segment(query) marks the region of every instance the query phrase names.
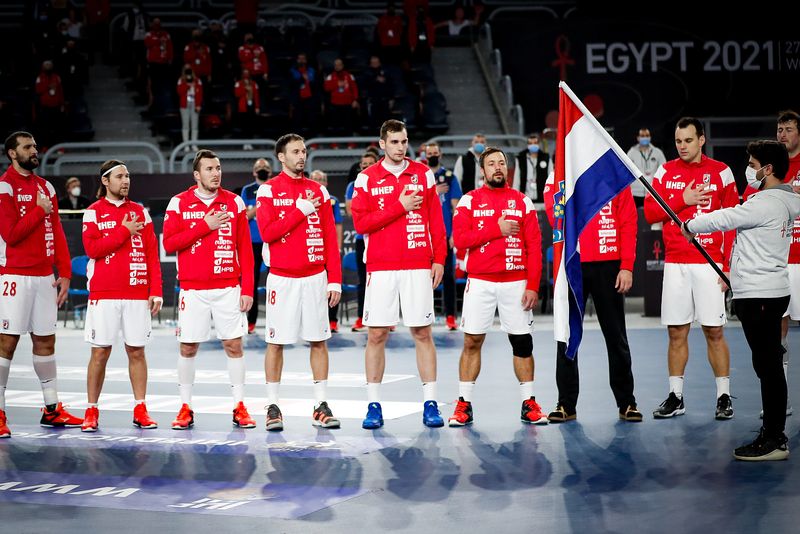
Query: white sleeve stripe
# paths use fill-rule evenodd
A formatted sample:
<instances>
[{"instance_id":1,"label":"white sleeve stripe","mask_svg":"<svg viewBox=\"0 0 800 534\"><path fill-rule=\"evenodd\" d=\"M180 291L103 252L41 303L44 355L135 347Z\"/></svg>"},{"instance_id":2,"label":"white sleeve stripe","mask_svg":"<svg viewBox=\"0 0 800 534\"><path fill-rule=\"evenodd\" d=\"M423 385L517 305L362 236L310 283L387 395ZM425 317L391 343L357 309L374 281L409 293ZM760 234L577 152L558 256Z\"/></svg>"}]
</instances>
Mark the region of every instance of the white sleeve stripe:
<instances>
[{"instance_id":1,"label":"white sleeve stripe","mask_svg":"<svg viewBox=\"0 0 800 534\"><path fill-rule=\"evenodd\" d=\"M256 194L257 198L262 197L272 198L272 186L269 184L262 184L258 189Z\"/></svg>"},{"instance_id":2,"label":"white sleeve stripe","mask_svg":"<svg viewBox=\"0 0 800 534\"><path fill-rule=\"evenodd\" d=\"M656 180L660 182L662 178L666 173L666 168L662 164L657 170L653 177L653 180L656 181Z\"/></svg>"},{"instance_id":3,"label":"white sleeve stripe","mask_svg":"<svg viewBox=\"0 0 800 534\"><path fill-rule=\"evenodd\" d=\"M456 209L461 208L463 207L467 209L471 209L472 196L469 192L460 198L458 203L456 207Z\"/></svg>"},{"instance_id":4,"label":"white sleeve stripe","mask_svg":"<svg viewBox=\"0 0 800 534\"><path fill-rule=\"evenodd\" d=\"M166 210L167 211L175 212L176 213L180 213L180 199L176 196L174 196L170 201Z\"/></svg>"},{"instance_id":5,"label":"white sleeve stripe","mask_svg":"<svg viewBox=\"0 0 800 534\"><path fill-rule=\"evenodd\" d=\"M56 192L53 186L49 181L45 181L46 187L50 196L55 196L56 194Z\"/></svg>"},{"instance_id":6,"label":"white sleeve stripe","mask_svg":"<svg viewBox=\"0 0 800 534\"><path fill-rule=\"evenodd\" d=\"M367 174L363 173L359 173L355 181L354 188L356 189L360 188L366 192L367 190L367 185L369 178Z\"/></svg>"},{"instance_id":7,"label":"white sleeve stripe","mask_svg":"<svg viewBox=\"0 0 800 534\"><path fill-rule=\"evenodd\" d=\"M145 224L150 224L152 223L152 219L148 210L144 209L146 210L143 210L145 222Z\"/></svg>"},{"instance_id":8,"label":"white sleeve stripe","mask_svg":"<svg viewBox=\"0 0 800 534\"><path fill-rule=\"evenodd\" d=\"M0 182L0 194L6 194L13 197L13 189L11 185L7 182Z\"/></svg>"},{"instance_id":9,"label":"white sleeve stripe","mask_svg":"<svg viewBox=\"0 0 800 534\"><path fill-rule=\"evenodd\" d=\"M526 214L529 213L533 212L535 209L534 205L532 201L529 197L525 196L523 200L523 202L526 207Z\"/></svg>"},{"instance_id":10,"label":"white sleeve stripe","mask_svg":"<svg viewBox=\"0 0 800 534\"><path fill-rule=\"evenodd\" d=\"M321 191L323 196L323 202L329 202L330 200L330 196L329 192L325 186L320 186Z\"/></svg>"},{"instance_id":11,"label":"white sleeve stripe","mask_svg":"<svg viewBox=\"0 0 800 534\"><path fill-rule=\"evenodd\" d=\"M96 211L93 209L88 209L84 212L82 221L84 224L89 222L96 223L97 218L96 215Z\"/></svg>"},{"instance_id":12,"label":"white sleeve stripe","mask_svg":"<svg viewBox=\"0 0 800 534\"><path fill-rule=\"evenodd\" d=\"M238 209L238 213L242 213L240 212L246 211L246 205L245 205L243 200L240 196L236 195L235 198L235 203Z\"/></svg>"},{"instance_id":13,"label":"white sleeve stripe","mask_svg":"<svg viewBox=\"0 0 800 534\"><path fill-rule=\"evenodd\" d=\"M728 186L732 183L735 183L735 179L733 174L730 168L726 166L725 169L720 172L720 177L722 181L724 186Z\"/></svg>"},{"instance_id":14,"label":"white sleeve stripe","mask_svg":"<svg viewBox=\"0 0 800 534\"><path fill-rule=\"evenodd\" d=\"M436 181L436 179L433 173L429 168L425 174L427 179L427 188L431 188L435 187Z\"/></svg>"}]
</instances>

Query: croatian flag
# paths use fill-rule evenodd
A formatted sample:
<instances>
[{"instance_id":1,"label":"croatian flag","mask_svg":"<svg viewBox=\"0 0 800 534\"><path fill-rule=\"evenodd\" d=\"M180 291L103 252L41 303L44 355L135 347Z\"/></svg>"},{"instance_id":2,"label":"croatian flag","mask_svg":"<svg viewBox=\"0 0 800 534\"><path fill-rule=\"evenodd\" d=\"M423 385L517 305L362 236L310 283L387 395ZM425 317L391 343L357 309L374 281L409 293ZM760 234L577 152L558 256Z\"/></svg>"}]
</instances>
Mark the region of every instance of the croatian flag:
<instances>
[{"instance_id":1,"label":"croatian flag","mask_svg":"<svg viewBox=\"0 0 800 534\"><path fill-rule=\"evenodd\" d=\"M567 343L567 356L574 359L581 341L584 309L579 243L579 235L599 210L640 176L640 171L564 82L560 82L558 132L556 149L553 244L554 286L554 340Z\"/></svg>"}]
</instances>

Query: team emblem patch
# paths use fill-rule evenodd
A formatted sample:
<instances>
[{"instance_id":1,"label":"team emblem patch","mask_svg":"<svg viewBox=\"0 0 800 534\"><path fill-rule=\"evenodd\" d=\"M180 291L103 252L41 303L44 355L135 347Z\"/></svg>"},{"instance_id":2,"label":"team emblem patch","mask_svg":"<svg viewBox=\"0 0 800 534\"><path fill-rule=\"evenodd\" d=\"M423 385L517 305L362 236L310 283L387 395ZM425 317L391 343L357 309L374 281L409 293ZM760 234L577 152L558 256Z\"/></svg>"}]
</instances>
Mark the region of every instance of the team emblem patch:
<instances>
[{"instance_id":1,"label":"team emblem patch","mask_svg":"<svg viewBox=\"0 0 800 534\"><path fill-rule=\"evenodd\" d=\"M2 328L6 331L9 327L10 326L9 321L8 319L3 319L2 324Z\"/></svg>"},{"instance_id":2,"label":"team emblem patch","mask_svg":"<svg viewBox=\"0 0 800 534\"><path fill-rule=\"evenodd\" d=\"M273 328L269 328L269 330L268 335L270 339L274 339L275 335L275 329Z\"/></svg>"},{"instance_id":3,"label":"team emblem patch","mask_svg":"<svg viewBox=\"0 0 800 534\"><path fill-rule=\"evenodd\" d=\"M181 328L179 327L177 327L175 331L175 335L178 337L180 337L181 333Z\"/></svg>"},{"instance_id":4,"label":"team emblem patch","mask_svg":"<svg viewBox=\"0 0 800 534\"><path fill-rule=\"evenodd\" d=\"M709 174L704 174L703 177L703 182L706 186L707 185L709 184L711 179L711 175Z\"/></svg>"},{"instance_id":5,"label":"team emblem patch","mask_svg":"<svg viewBox=\"0 0 800 534\"><path fill-rule=\"evenodd\" d=\"M508 200L508 208L511 209L515 209L516 207L516 201L512 199Z\"/></svg>"},{"instance_id":6,"label":"team emblem patch","mask_svg":"<svg viewBox=\"0 0 800 534\"><path fill-rule=\"evenodd\" d=\"M419 180L417 175L412 175L411 177L411 181L413 184L417 184Z\"/></svg>"},{"instance_id":7,"label":"team emblem patch","mask_svg":"<svg viewBox=\"0 0 800 534\"><path fill-rule=\"evenodd\" d=\"M364 312L364 318L363 316L364 321L368 321L369 316L369 312L367 311Z\"/></svg>"},{"instance_id":8,"label":"team emblem patch","mask_svg":"<svg viewBox=\"0 0 800 534\"><path fill-rule=\"evenodd\" d=\"M91 332L91 339L94 340L96 336L96 334L95 329L92 329Z\"/></svg>"}]
</instances>

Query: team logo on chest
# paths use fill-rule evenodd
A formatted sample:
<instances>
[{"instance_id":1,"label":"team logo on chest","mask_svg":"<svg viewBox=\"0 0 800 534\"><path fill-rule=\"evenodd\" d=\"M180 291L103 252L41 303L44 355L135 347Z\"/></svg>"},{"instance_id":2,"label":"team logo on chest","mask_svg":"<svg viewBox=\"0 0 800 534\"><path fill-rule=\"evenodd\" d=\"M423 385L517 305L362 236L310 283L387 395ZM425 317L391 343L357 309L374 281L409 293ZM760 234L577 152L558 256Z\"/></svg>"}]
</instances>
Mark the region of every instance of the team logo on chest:
<instances>
[{"instance_id":1,"label":"team logo on chest","mask_svg":"<svg viewBox=\"0 0 800 534\"><path fill-rule=\"evenodd\" d=\"M711 175L707 173L703 175L703 184L707 185L710 183L711 179Z\"/></svg>"},{"instance_id":2,"label":"team logo on chest","mask_svg":"<svg viewBox=\"0 0 800 534\"><path fill-rule=\"evenodd\" d=\"M411 183L416 184L417 184L419 180L417 175L416 174L411 176Z\"/></svg>"},{"instance_id":3,"label":"team logo on chest","mask_svg":"<svg viewBox=\"0 0 800 534\"><path fill-rule=\"evenodd\" d=\"M516 208L516 201L512 199L509 199L508 202L508 208L513 210L514 209Z\"/></svg>"}]
</instances>

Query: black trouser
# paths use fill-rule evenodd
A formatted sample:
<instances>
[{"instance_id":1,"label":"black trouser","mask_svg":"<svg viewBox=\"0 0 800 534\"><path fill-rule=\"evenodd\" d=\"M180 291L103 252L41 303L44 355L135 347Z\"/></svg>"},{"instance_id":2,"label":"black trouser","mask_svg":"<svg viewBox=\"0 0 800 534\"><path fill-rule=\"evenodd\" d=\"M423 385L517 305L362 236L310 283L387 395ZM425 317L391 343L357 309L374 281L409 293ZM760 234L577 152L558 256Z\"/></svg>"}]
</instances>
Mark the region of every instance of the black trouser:
<instances>
[{"instance_id":1,"label":"black trouser","mask_svg":"<svg viewBox=\"0 0 800 534\"><path fill-rule=\"evenodd\" d=\"M761 384L761 392L763 412L763 426L765 434L771 437L782 437L785 427L787 396L787 385L783 368L783 359L784 349L781 343L781 324L783 315L788 307L790 296L776 298L744 298L735 300L735 311L740 320L744 334L752 352L752 364Z\"/></svg>"},{"instance_id":2,"label":"black trouser","mask_svg":"<svg viewBox=\"0 0 800 534\"><path fill-rule=\"evenodd\" d=\"M365 243L363 238L356 238L355 243L355 250L358 276L359 280L357 294L357 303L358 317L362 318L363 314L365 294L367 273L366 272L366 266L363 260L365 249Z\"/></svg>"},{"instance_id":3,"label":"black trouser","mask_svg":"<svg viewBox=\"0 0 800 534\"><path fill-rule=\"evenodd\" d=\"M448 244L448 251L444 267L444 272L442 281L443 285L444 310L446 316L455 316L456 312L456 296L455 273L453 253L453 248Z\"/></svg>"},{"instance_id":4,"label":"black trouser","mask_svg":"<svg viewBox=\"0 0 800 534\"><path fill-rule=\"evenodd\" d=\"M263 243L256 243L252 243L254 262L254 273L253 304L247 315L249 324L256 324L258 316L259 298L258 290L261 272L261 267L263 263L262 251L263 247Z\"/></svg>"},{"instance_id":5,"label":"black trouser","mask_svg":"<svg viewBox=\"0 0 800 534\"><path fill-rule=\"evenodd\" d=\"M584 307L589 294L593 297L599 323L605 340L609 364L609 382L618 407L622 410L628 406L636 404L634 393L634 381L631 369L631 356L627 338L624 309L624 297L614 288L620 265L619 261L599 261L581 263L583 282ZM571 361L566 356L566 344L557 342L557 356L556 377L559 394L559 403L569 412L575 412L579 391L578 355Z\"/></svg>"}]
</instances>

